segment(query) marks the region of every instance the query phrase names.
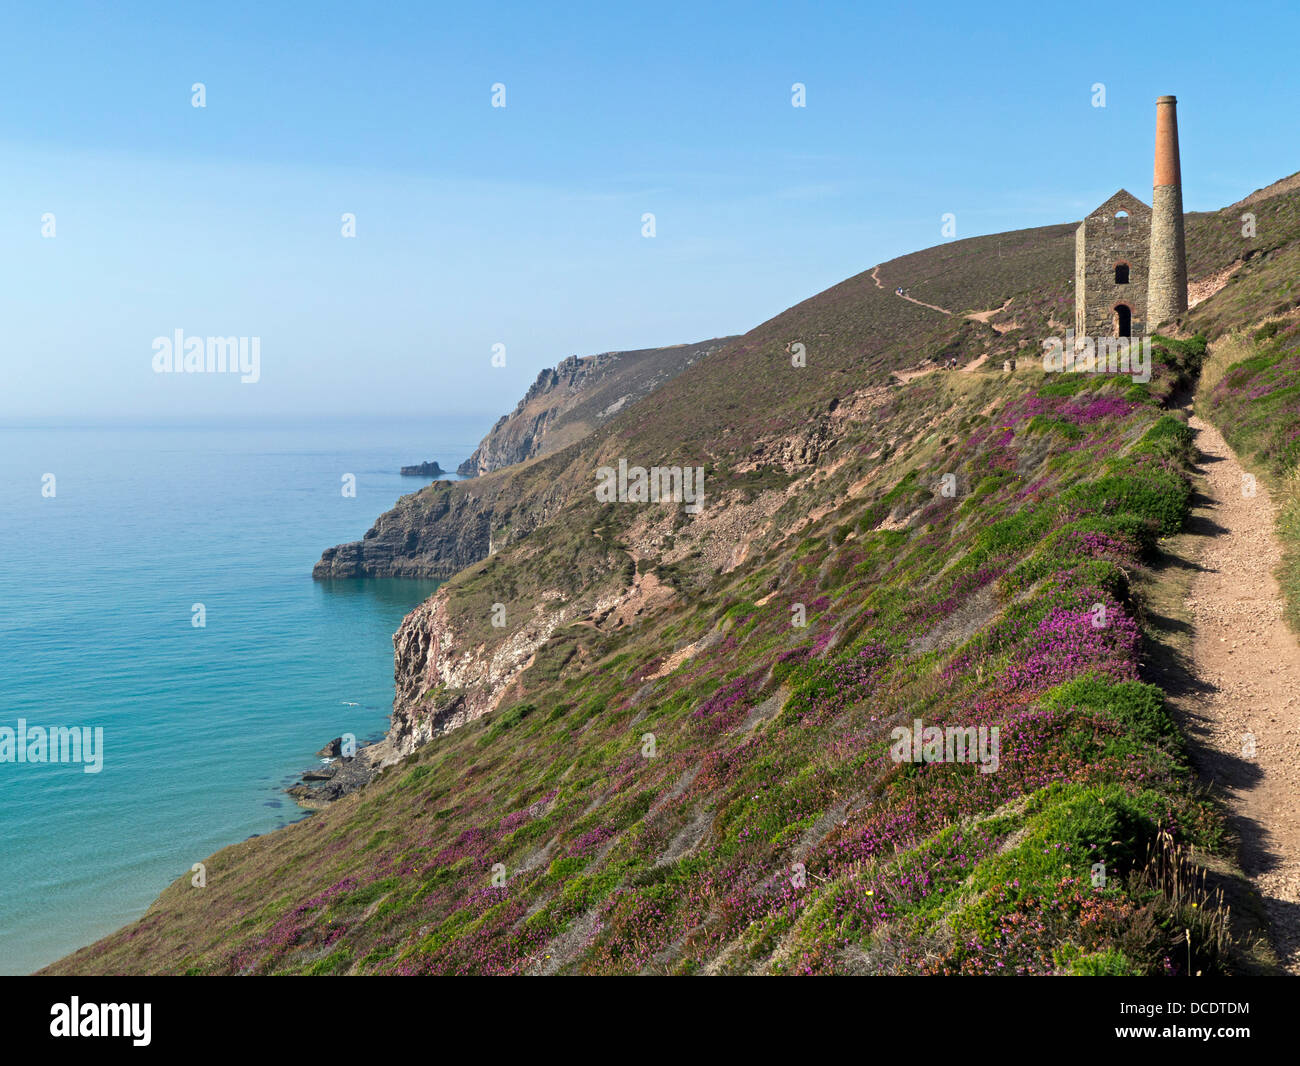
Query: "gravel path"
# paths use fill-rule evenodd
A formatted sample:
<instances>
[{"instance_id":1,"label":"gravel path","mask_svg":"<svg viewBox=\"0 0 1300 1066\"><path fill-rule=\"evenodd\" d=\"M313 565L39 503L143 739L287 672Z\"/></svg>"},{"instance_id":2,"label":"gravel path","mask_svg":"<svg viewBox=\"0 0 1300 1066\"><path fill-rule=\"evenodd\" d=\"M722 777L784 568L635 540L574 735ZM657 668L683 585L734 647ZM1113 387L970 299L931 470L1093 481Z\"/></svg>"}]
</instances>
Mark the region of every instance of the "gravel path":
<instances>
[{"instance_id":1,"label":"gravel path","mask_svg":"<svg viewBox=\"0 0 1300 1066\"><path fill-rule=\"evenodd\" d=\"M1201 498L1193 513L1191 529L1198 534L1199 566L1188 601L1194 628L1192 643L1193 671L1201 688L1180 701L1194 719L1193 732L1203 744L1202 768L1225 797L1242 838L1241 865L1262 896L1271 921L1275 951L1289 973L1300 973L1300 646L1283 619L1283 599L1274 574L1281 557L1271 498L1261 482L1251 497L1243 468L1216 428L1193 416L1190 423L1200 450Z\"/></svg>"}]
</instances>

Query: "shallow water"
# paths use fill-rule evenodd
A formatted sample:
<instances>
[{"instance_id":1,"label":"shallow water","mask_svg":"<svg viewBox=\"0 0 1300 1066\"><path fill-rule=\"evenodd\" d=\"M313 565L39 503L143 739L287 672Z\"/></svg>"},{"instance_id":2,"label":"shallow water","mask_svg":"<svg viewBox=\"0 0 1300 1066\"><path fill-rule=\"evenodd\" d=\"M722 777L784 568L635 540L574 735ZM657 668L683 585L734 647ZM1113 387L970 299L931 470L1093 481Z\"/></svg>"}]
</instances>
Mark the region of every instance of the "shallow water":
<instances>
[{"instance_id":1,"label":"shallow water","mask_svg":"<svg viewBox=\"0 0 1300 1066\"><path fill-rule=\"evenodd\" d=\"M144 426L41 423L0 425L0 725L103 727L103 765L99 773L85 773L82 764L0 764L0 973L28 972L140 916L160 890L214 850L305 816L283 792L327 740L348 731L364 740L385 730L393 694L392 634L404 615L437 587L433 582L394 580L313 582L310 569L326 546L360 538L378 514L429 480L399 477L399 466L434 458L449 469L470 453L489 418L214 422ZM341 494L343 474L356 477L356 498ZM42 496L43 477L54 473L54 496ZM196 604L203 604L205 626L194 626Z\"/></svg>"}]
</instances>

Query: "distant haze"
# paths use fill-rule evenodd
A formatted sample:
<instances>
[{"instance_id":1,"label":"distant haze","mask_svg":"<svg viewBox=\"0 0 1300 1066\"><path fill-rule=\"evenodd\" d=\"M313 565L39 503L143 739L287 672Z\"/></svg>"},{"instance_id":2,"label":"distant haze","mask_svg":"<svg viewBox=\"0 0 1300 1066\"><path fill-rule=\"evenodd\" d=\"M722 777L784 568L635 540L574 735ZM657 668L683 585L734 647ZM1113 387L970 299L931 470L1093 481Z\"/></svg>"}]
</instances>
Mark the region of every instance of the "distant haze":
<instances>
[{"instance_id":1,"label":"distant haze","mask_svg":"<svg viewBox=\"0 0 1300 1066\"><path fill-rule=\"evenodd\" d=\"M327 3L278 12L258 5L117 10L75 3L8 10L0 40L0 330L0 416L505 412L540 370L571 354L649 347L742 332L829 285L894 256L940 242L941 215L955 213L959 237L1079 219L1119 187L1150 197L1155 97L1178 95L1186 209L1217 209L1297 169L1292 69L1300 12L1236 5L1228 32L1217 8L1180 7L1180 18L1136 6L1098 30L1096 8L1025 5L825 5L757 11L750 5L656 5L651 15L595 4L580 8L404 4L367 7ZM152 372L152 341L180 329L188 336L260 337L260 379ZM806 108L791 107L793 84L806 85ZM356 216L356 238L340 236L345 212ZM1092 107L1094 83L1105 84L1106 108ZM493 84L505 85L505 108L491 107ZM644 213L655 214L655 237L641 236ZM204 84L206 107L192 107L193 84ZM505 345L505 367L490 365L495 344Z\"/></svg>"}]
</instances>

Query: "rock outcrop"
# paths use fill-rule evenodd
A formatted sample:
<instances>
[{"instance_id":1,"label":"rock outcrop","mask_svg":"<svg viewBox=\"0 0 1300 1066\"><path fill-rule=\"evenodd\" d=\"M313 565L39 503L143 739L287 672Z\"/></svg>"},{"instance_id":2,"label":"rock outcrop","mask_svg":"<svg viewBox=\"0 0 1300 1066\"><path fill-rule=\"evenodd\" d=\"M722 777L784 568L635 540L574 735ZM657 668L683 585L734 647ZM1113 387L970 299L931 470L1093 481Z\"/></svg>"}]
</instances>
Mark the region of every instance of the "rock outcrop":
<instances>
[{"instance_id":1,"label":"rock outcrop","mask_svg":"<svg viewBox=\"0 0 1300 1066\"><path fill-rule=\"evenodd\" d=\"M313 569L313 578L398 577L445 578L488 555L493 510L480 494L448 491L454 483L438 481L424 491L401 498L393 509L381 515L362 540L327 549Z\"/></svg>"},{"instance_id":2,"label":"rock outcrop","mask_svg":"<svg viewBox=\"0 0 1300 1066\"><path fill-rule=\"evenodd\" d=\"M381 515L362 540L327 549L313 569L313 578L402 577L444 579L487 557L495 548L523 536L554 515L563 501L566 483L543 472L535 478L519 478L510 470L470 482L437 481L418 492L402 497L391 510Z\"/></svg>"},{"instance_id":3,"label":"rock outcrop","mask_svg":"<svg viewBox=\"0 0 1300 1066\"><path fill-rule=\"evenodd\" d=\"M390 727L383 739L359 748L354 757L341 757L341 738L330 742L319 754L332 761L302 773L300 782L285 790L303 809L319 810L372 781L376 776L435 737L464 725L497 708L504 702L518 678L532 662L535 654L559 627L587 610L573 603L557 602L539 610L506 639L491 647L468 639L451 623L446 595L438 592L406 616L394 636L395 694Z\"/></svg>"},{"instance_id":4,"label":"rock outcrop","mask_svg":"<svg viewBox=\"0 0 1300 1066\"><path fill-rule=\"evenodd\" d=\"M431 739L496 709L536 651L567 618L564 606L539 612L507 639L490 648L481 643L472 645L453 625L445 596L436 594L405 617L394 638L396 688L392 719L387 739L397 757L407 755Z\"/></svg>"},{"instance_id":5,"label":"rock outcrop","mask_svg":"<svg viewBox=\"0 0 1300 1066\"><path fill-rule=\"evenodd\" d=\"M510 414L501 416L470 457L456 469L462 477L474 477L551 452L572 444L706 355L720 348L734 338L721 338L694 344L642 350L609 352L587 357L571 356L553 368L544 370Z\"/></svg>"},{"instance_id":6,"label":"rock outcrop","mask_svg":"<svg viewBox=\"0 0 1300 1066\"><path fill-rule=\"evenodd\" d=\"M542 373L512 414L501 419L458 473L476 475L473 483L440 481L400 499L393 509L381 515L362 540L327 549L313 569L313 578L399 577L448 578L532 530L558 512L572 479L562 477L563 449L575 444L642 397L727 342L725 338L696 344L568 359L555 368ZM556 468L525 472L508 469L527 459L556 460Z\"/></svg>"},{"instance_id":7,"label":"rock outcrop","mask_svg":"<svg viewBox=\"0 0 1300 1066\"><path fill-rule=\"evenodd\" d=\"M436 461L427 461L419 464L400 467L400 476L438 477L446 473Z\"/></svg>"},{"instance_id":8,"label":"rock outcrop","mask_svg":"<svg viewBox=\"0 0 1300 1066\"><path fill-rule=\"evenodd\" d=\"M385 767L398 761L392 744L386 738L376 743L360 747L354 756L339 756L320 766L303 772L300 782L285 790L299 806L307 810L319 810L345 795L364 787Z\"/></svg>"}]
</instances>

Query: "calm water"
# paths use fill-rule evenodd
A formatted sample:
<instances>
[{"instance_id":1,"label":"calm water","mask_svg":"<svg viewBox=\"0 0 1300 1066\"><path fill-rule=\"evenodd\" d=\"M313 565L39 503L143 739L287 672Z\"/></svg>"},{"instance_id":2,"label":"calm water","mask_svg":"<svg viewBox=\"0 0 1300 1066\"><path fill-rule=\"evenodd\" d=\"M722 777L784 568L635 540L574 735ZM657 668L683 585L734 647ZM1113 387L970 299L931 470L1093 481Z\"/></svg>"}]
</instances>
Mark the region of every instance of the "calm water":
<instances>
[{"instance_id":1,"label":"calm water","mask_svg":"<svg viewBox=\"0 0 1300 1066\"><path fill-rule=\"evenodd\" d=\"M218 848L305 816L282 791L328 739L349 731L364 740L385 730L393 696L392 635L404 614L433 591L436 583L398 580L313 583L310 569L325 546L360 538L377 515L428 480L399 477L398 466L433 458L450 469L471 452L490 418L237 423L185 425L0 425L0 724L103 726L103 771L88 775L80 765L0 764L0 972L28 972L138 917L161 889ZM356 498L341 495L345 473L356 475ZM42 497L42 478L55 474L55 497ZM202 603L207 625L196 629L191 608Z\"/></svg>"}]
</instances>

